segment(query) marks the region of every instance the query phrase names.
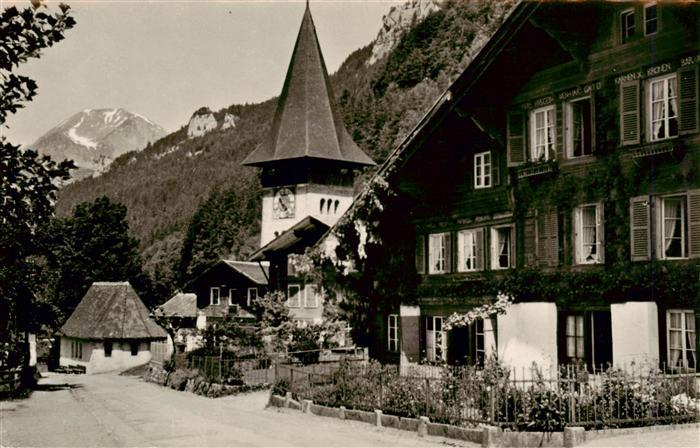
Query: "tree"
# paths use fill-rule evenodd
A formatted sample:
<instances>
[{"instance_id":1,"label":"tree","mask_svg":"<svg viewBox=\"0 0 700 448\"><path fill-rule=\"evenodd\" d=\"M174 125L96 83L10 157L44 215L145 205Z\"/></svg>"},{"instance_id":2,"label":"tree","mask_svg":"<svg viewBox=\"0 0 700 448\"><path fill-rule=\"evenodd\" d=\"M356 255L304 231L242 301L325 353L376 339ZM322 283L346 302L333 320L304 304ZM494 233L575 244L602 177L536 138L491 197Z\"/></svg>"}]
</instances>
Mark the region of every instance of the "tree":
<instances>
[{"instance_id":1,"label":"tree","mask_svg":"<svg viewBox=\"0 0 700 448\"><path fill-rule=\"evenodd\" d=\"M103 196L90 203L83 203L76 206L72 216L62 219L56 219L45 230L51 254L49 264L57 273L53 294L53 301L60 311L55 323L63 322L76 307L93 281L129 281L147 305L151 304L150 289L150 281L142 269L137 240L129 235L126 207Z\"/></svg>"},{"instance_id":2,"label":"tree","mask_svg":"<svg viewBox=\"0 0 700 448\"><path fill-rule=\"evenodd\" d=\"M40 267L37 263L42 247L37 238L37 230L40 224L49 220L53 213L58 181L69 178L69 170L75 166L70 162L56 163L32 150L23 151L0 135L0 195L2 202L0 209L0 345L0 365L17 364L26 354L26 332L32 328L34 312L34 292L40 276ZM59 13L40 12L38 6L19 10L15 6L4 9L0 15L0 118L0 128L4 126L8 115L13 114L36 95L37 85L31 78L11 73L19 64L40 56L40 51L63 39L66 31L74 26L75 21L69 14L69 7L61 3Z\"/></svg>"}]
</instances>

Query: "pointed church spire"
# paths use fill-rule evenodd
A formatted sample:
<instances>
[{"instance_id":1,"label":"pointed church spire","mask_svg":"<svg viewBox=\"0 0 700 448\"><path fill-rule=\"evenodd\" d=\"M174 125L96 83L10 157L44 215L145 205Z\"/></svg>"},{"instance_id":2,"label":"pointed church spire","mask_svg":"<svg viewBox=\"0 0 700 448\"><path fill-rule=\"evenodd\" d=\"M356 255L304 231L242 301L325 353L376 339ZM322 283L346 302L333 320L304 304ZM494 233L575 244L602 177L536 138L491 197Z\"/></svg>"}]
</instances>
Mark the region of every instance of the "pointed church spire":
<instances>
[{"instance_id":1,"label":"pointed church spire","mask_svg":"<svg viewBox=\"0 0 700 448\"><path fill-rule=\"evenodd\" d=\"M300 159L323 159L357 167L375 164L355 143L346 130L336 105L307 0L304 14L281 94L279 98L271 129L266 139L243 161L243 165L263 166L283 160Z\"/></svg>"}]
</instances>

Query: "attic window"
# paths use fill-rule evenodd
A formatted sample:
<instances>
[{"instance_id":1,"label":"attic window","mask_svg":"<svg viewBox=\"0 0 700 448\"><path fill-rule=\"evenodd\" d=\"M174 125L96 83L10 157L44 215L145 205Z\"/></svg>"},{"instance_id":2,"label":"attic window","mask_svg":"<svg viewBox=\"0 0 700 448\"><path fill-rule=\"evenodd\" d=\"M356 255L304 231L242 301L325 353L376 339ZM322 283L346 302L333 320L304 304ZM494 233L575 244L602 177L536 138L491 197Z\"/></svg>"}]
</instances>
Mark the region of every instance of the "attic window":
<instances>
[{"instance_id":1,"label":"attic window","mask_svg":"<svg viewBox=\"0 0 700 448\"><path fill-rule=\"evenodd\" d=\"M621 28L620 30L621 42L624 43L628 42L635 34L635 16L634 9L629 9L621 12L620 17L620 24Z\"/></svg>"},{"instance_id":2,"label":"attic window","mask_svg":"<svg viewBox=\"0 0 700 448\"><path fill-rule=\"evenodd\" d=\"M652 4L644 7L644 26L645 36L655 34L658 30L658 12L656 4Z\"/></svg>"}]
</instances>

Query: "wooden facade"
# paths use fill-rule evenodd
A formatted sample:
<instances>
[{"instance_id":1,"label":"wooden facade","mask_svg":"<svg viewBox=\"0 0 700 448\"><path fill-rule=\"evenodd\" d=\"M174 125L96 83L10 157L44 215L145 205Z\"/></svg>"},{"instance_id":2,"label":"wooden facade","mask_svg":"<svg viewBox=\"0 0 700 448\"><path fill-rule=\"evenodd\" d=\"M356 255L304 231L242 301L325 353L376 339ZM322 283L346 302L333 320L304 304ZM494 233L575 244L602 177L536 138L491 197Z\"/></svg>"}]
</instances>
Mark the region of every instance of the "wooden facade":
<instances>
[{"instance_id":1,"label":"wooden facade","mask_svg":"<svg viewBox=\"0 0 700 448\"><path fill-rule=\"evenodd\" d=\"M410 225L395 230L415 241L415 269L421 280L414 300L384 309L378 319L374 356L405 362L479 362L494 349L507 358L517 344L530 345L527 335L521 341L505 340L503 334L527 334L532 329L526 325L518 331L500 328L525 318L509 316L480 320L468 327L445 332L441 327L448 316L494 300L490 295L480 296L469 290L518 271L563 276L582 272L603 276L644 265L652 270L680 267L697 270L700 257L700 75L700 9L697 5L650 3L524 3L517 6L507 21L387 163L393 173L388 176L404 207L410 207ZM681 368L696 368L698 297L659 298L654 284L625 289L604 297L555 297L533 294L515 298L517 310L545 306L557 322L532 320L530 325L550 328L545 349L533 348L539 359L513 361L525 365L535 360L545 363L627 364L642 359ZM624 320L630 306L649 314L643 329L633 320ZM628 341L627 333L637 331L643 342Z\"/></svg>"}]
</instances>

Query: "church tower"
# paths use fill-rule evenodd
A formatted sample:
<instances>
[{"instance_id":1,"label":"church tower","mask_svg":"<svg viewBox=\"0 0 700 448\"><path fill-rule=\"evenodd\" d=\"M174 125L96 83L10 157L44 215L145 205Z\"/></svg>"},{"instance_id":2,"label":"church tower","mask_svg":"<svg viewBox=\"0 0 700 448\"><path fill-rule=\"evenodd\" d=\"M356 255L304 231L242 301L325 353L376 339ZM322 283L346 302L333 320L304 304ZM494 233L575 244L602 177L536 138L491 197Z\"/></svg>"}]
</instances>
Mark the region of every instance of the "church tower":
<instances>
[{"instance_id":1,"label":"church tower","mask_svg":"<svg viewBox=\"0 0 700 448\"><path fill-rule=\"evenodd\" d=\"M375 164L355 143L346 130L336 105L310 11L308 1L304 14L284 83L278 102L271 129L265 140L243 161L244 165L262 168L261 178L263 190L261 246L265 245L309 215L331 227L350 205L353 199L353 185L355 172L362 167Z\"/></svg>"}]
</instances>

